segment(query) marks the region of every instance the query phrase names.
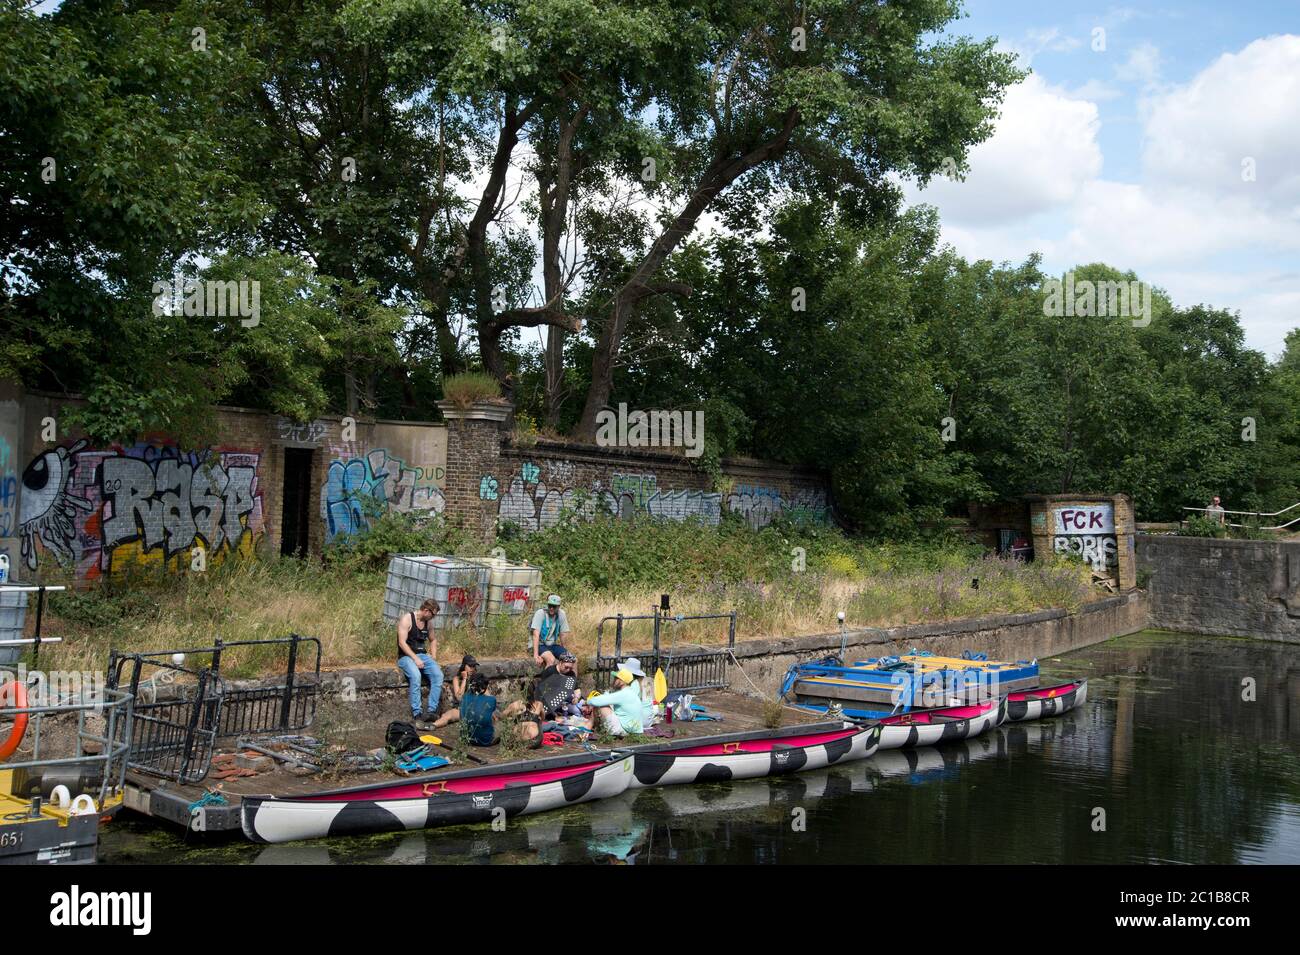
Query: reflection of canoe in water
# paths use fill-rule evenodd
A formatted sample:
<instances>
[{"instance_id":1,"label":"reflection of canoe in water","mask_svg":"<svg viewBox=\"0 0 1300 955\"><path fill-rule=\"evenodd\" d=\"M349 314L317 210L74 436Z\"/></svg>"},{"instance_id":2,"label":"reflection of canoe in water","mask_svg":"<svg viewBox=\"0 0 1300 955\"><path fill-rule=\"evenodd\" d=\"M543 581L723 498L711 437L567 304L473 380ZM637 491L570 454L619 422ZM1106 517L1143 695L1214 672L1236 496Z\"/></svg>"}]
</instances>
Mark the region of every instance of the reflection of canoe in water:
<instances>
[{"instance_id":1,"label":"reflection of canoe in water","mask_svg":"<svg viewBox=\"0 0 1300 955\"><path fill-rule=\"evenodd\" d=\"M1029 721L1062 714L1086 702L1087 692L1087 680L1079 680L1061 684L1010 693L1008 697L1007 718L1011 722Z\"/></svg>"},{"instance_id":2,"label":"reflection of canoe in water","mask_svg":"<svg viewBox=\"0 0 1300 955\"><path fill-rule=\"evenodd\" d=\"M441 776L434 780L411 780L330 791L298 799L243 797L240 820L246 837L257 842L281 842L320 837L407 830L490 821L503 812L508 818L604 798L624 792L632 777L632 755L620 754L609 759L574 757L522 770L488 772L477 770Z\"/></svg>"},{"instance_id":3,"label":"reflection of canoe in water","mask_svg":"<svg viewBox=\"0 0 1300 955\"><path fill-rule=\"evenodd\" d=\"M632 787L657 786L749 779L800 772L867 758L875 753L880 734L879 727L845 723L836 728L811 732L798 728L775 737L769 729L694 745L688 740L651 750L636 750Z\"/></svg>"},{"instance_id":4,"label":"reflection of canoe in water","mask_svg":"<svg viewBox=\"0 0 1300 955\"><path fill-rule=\"evenodd\" d=\"M881 718L878 722L881 729L879 750L887 750L908 747L922 747L947 742L953 742L975 737L997 726L1006 716L1006 699L976 703L976 704L918 710Z\"/></svg>"}]
</instances>

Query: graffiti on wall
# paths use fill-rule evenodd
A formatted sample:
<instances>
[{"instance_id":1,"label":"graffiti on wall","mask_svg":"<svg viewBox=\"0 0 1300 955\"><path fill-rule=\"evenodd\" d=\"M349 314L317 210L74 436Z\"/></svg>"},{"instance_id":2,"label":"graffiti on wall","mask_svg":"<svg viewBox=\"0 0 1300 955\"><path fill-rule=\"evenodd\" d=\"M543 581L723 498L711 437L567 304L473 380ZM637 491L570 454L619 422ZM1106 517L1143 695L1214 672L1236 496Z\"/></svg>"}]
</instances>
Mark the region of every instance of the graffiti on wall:
<instances>
[{"instance_id":1,"label":"graffiti on wall","mask_svg":"<svg viewBox=\"0 0 1300 955\"><path fill-rule=\"evenodd\" d=\"M546 463L546 480L541 477L542 468L532 462L524 462L499 498L498 519L531 531L556 525L568 511L585 520L600 512L609 513L626 520L640 514L670 520L698 519L710 525L718 525L724 508L739 514L755 528L766 527L778 514L801 523L826 523L830 515L824 491L816 488L784 496L773 488L741 486L725 497L717 491L660 488L657 474L614 472L607 486L598 480L586 486L573 486L576 467L568 461ZM482 475L479 488L480 500L497 500L500 484L494 475ZM552 477L568 478L568 483L555 482Z\"/></svg>"},{"instance_id":2,"label":"graffiti on wall","mask_svg":"<svg viewBox=\"0 0 1300 955\"><path fill-rule=\"evenodd\" d=\"M330 462L321 495L321 515L328 537L362 532L368 528L370 515L390 508L407 513L443 513L445 502L442 486L445 479L445 468L436 465L414 466L380 448L358 457L338 457Z\"/></svg>"},{"instance_id":3,"label":"graffiti on wall","mask_svg":"<svg viewBox=\"0 0 1300 955\"><path fill-rule=\"evenodd\" d=\"M784 496L775 488L759 486L739 485L727 498L728 512L739 513L755 530L765 527L778 517L784 517L798 524L823 524L829 521L829 512L825 492L820 489L803 489Z\"/></svg>"},{"instance_id":4,"label":"graffiti on wall","mask_svg":"<svg viewBox=\"0 0 1300 955\"><path fill-rule=\"evenodd\" d=\"M15 471L16 461L7 437L0 435L0 538L13 537L18 524L17 518L18 498L18 479Z\"/></svg>"},{"instance_id":5,"label":"graffiti on wall","mask_svg":"<svg viewBox=\"0 0 1300 955\"><path fill-rule=\"evenodd\" d=\"M1118 551L1115 530L1113 504L1096 504L1063 506L1054 508L1052 513L1053 535L1052 545L1054 553L1078 557L1090 565L1095 572L1105 574L1118 567Z\"/></svg>"},{"instance_id":6,"label":"graffiti on wall","mask_svg":"<svg viewBox=\"0 0 1300 955\"><path fill-rule=\"evenodd\" d=\"M328 424L318 419L302 425L284 417L278 417L276 423L278 436L281 441L302 444L319 444L328 432Z\"/></svg>"},{"instance_id":7,"label":"graffiti on wall","mask_svg":"<svg viewBox=\"0 0 1300 955\"><path fill-rule=\"evenodd\" d=\"M130 565L188 567L193 547L203 546L209 562L218 562L231 553L250 556L265 530L259 479L260 451L210 450L184 452L171 445L147 444L101 450L90 449L83 440L39 453L28 465L22 475L19 513L22 560L29 569L37 570L41 549L61 564L76 564L79 576L90 579L120 571Z\"/></svg>"}]
</instances>

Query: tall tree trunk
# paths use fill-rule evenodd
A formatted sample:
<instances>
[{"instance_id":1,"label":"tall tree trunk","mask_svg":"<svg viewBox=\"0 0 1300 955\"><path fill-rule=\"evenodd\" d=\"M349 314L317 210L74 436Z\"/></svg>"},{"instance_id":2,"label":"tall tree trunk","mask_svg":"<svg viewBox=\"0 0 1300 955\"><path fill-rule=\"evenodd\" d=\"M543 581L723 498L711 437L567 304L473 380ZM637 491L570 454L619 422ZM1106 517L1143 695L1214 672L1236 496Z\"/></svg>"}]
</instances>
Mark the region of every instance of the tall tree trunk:
<instances>
[{"instance_id":1,"label":"tall tree trunk","mask_svg":"<svg viewBox=\"0 0 1300 955\"><path fill-rule=\"evenodd\" d=\"M715 158L705 170L687 203L656 240L633 273L615 295L592 360L592 376L583 412L575 429L577 436L590 439L595 437L597 414L607 406L613 385L613 377L626 324L640 300L653 295L681 290L667 285L651 286L651 280L674 250L694 229L700 217L718 195L747 171L780 155L787 147L800 118L798 109L792 107L785 115L782 129L771 139L740 156Z\"/></svg>"}]
</instances>

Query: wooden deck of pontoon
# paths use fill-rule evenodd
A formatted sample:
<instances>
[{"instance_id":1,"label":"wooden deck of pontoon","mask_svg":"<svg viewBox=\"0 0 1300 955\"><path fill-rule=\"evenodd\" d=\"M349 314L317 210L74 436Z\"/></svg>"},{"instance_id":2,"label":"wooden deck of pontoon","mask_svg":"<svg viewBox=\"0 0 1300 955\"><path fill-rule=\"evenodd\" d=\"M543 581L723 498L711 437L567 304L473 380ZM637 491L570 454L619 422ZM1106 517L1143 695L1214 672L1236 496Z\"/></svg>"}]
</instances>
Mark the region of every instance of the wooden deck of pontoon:
<instances>
[{"instance_id":1,"label":"wooden deck of pontoon","mask_svg":"<svg viewBox=\"0 0 1300 955\"><path fill-rule=\"evenodd\" d=\"M403 777L384 772L298 775L281 767L253 776L220 781L210 777L198 784L179 784L136 772L128 772L124 804L128 809L196 831L240 831L239 802L243 795L306 796L327 790L392 781ZM654 749L686 740L703 742L722 741L738 733L751 733L764 728L764 702L725 691L709 691L697 695L696 702L724 718L720 721L697 721L660 724L674 731L672 739L652 738L620 749ZM503 755L499 747L474 747L473 751L486 765L462 760L420 777L433 779L500 766L558 767L572 761L590 760L590 751L578 743L528 750L512 759ZM819 715L786 707L781 728L770 732L781 736L792 727L815 725L825 722ZM382 746L387 720L401 718L396 712L375 720L360 742L370 748ZM193 814L190 807L212 790L224 796L225 804L209 803ZM420 730L448 738L455 729L432 730ZM235 751L235 739L227 739L220 751Z\"/></svg>"}]
</instances>

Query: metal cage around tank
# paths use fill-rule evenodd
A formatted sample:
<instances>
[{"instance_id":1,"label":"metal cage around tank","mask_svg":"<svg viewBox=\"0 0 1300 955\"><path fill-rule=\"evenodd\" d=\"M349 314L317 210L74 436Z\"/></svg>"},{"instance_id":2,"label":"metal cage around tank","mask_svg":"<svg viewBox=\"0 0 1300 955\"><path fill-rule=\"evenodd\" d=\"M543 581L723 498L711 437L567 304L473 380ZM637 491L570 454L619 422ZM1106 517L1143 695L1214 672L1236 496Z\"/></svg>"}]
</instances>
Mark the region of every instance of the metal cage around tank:
<instances>
[{"instance_id":1,"label":"metal cage around tank","mask_svg":"<svg viewBox=\"0 0 1300 955\"><path fill-rule=\"evenodd\" d=\"M617 665L629 656L636 656L647 674L662 669L670 687L675 690L694 692L710 689L723 689L729 686L728 669L734 650L736 634L736 611L716 614L689 615L668 613L655 608L651 614L607 616L597 626L597 643L594 678L598 690L607 689ZM724 646L689 644L677 644L673 628L689 621L705 621L710 620L727 620L727 641ZM631 621L650 621L652 628L652 644L650 648L624 649L625 624ZM606 655L605 628L611 621L614 626L612 655ZM667 647L662 646L665 630L671 631Z\"/></svg>"}]
</instances>

